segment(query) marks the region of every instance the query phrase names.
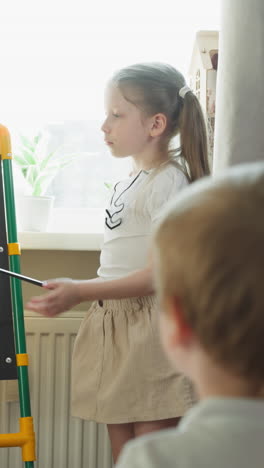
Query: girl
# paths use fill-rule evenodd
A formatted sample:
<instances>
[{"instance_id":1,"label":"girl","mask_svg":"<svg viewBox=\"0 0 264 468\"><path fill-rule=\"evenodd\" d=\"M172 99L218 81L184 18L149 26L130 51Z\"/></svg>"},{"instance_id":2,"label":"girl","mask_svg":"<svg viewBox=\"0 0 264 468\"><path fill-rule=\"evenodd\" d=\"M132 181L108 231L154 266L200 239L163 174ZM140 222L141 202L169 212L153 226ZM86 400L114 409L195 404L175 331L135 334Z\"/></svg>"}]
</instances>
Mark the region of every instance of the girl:
<instances>
[{"instance_id":1,"label":"girl","mask_svg":"<svg viewBox=\"0 0 264 468\"><path fill-rule=\"evenodd\" d=\"M61 280L48 281L45 286L49 291L46 295L32 298L26 307L31 310L52 316L67 310L83 301L94 301L80 328L75 344L73 358L72 410L74 416L107 423L115 462L126 441L144 433L176 425L179 419L192 404L194 400L191 384L183 376L173 370L164 355L159 343L154 291L151 267L147 260L151 232L164 207L187 184L209 173L206 131L202 113L198 100L187 86L183 76L170 65L154 63L133 65L117 72L108 84L106 92L106 118L102 126L105 141L114 156L120 158L132 156L134 167L129 177L115 185L105 219L105 235L97 278L85 281ZM176 151L170 147L171 138L180 133L181 149Z\"/></svg>"}]
</instances>

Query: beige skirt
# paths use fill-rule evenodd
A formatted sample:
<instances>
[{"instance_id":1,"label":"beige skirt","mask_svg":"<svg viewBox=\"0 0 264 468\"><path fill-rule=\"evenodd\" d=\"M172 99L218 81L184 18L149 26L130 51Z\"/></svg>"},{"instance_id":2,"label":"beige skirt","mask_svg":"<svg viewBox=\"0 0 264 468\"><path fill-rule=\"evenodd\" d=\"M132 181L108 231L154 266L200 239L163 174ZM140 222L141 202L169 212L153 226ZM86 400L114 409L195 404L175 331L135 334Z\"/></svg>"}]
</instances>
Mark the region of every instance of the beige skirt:
<instances>
[{"instance_id":1,"label":"beige skirt","mask_svg":"<svg viewBox=\"0 0 264 468\"><path fill-rule=\"evenodd\" d=\"M84 419L107 423L124 423L140 421L151 421L183 416L195 401L194 389L187 378L173 369L162 349L159 337L156 303L155 298L150 297L102 301L93 303L81 325L74 345L72 367L72 415Z\"/></svg>"}]
</instances>

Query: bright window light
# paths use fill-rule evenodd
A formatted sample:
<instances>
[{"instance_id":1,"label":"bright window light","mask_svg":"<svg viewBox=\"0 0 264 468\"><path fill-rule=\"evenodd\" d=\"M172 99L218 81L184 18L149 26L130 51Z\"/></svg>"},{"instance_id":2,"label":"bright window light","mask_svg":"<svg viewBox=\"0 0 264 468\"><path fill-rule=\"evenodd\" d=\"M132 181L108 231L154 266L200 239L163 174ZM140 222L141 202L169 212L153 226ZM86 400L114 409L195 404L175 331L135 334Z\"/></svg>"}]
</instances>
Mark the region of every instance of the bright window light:
<instances>
[{"instance_id":1,"label":"bright window light","mask_svg":"<svg viewBox=\"0 0 264 468\"><path fill-rule=\"evenodd\" d=\"M94 179L99 180L102 191L106 190L104 184L111 181L114 163L105 164L105 157L111 159L101 140L100 123L104 116L103 94L106 82L116 69L133 63L145 61L162 61L170 63L184 73L187 78L194 38L198 30L219 30L219 0L190 0L186 2L164 0L160 2L145 0L134 0L130 2L122 0L98 0L93 2L77 0L54 1L15 0L2 3L0 18L1 96L0 100L1 123L8 127L11 133L14 151L19 147L19 135L33 136L43 129L52 137L48 144L53 149L57 144L71 153L79 153L78 169L65 169L63 176L58 177L49 189L56 194L56 206L102 206L105 198L91 194L93 190L99 193ZM88 167L94 167L93 178L88 184L84 177L77 180ZM76 200L69 191L73 186L78 193ZM87 184L90 188L90 195L84 195L87 190Z\"/></svg>"}]
</instances>

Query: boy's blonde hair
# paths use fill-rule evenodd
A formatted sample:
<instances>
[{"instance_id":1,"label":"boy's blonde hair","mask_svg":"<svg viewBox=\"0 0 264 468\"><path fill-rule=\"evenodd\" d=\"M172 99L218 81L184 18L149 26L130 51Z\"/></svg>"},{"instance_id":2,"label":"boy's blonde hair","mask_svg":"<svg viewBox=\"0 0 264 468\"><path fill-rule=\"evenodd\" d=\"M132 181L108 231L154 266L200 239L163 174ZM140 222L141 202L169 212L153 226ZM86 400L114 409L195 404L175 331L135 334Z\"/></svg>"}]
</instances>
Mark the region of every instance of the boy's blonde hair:
<instances>
[{"instance_id":1,"label":"boy's blonde hair","mask_svg":"<svg viewBox=\"0 0 264 468\"><path fill-rule=\"evenodd\" d=\"M213 359L237 375L242 376L256 383L263 382L264 372L263 346L264 340L264 163L246 165L231 169L216 179L208 178L187 188L170 209L157 229L154 240L154 245L158 268L157 275L157 286L160 298L177 296L181 302L184 315L203 347Z\"/></svg>"}]
</instances>

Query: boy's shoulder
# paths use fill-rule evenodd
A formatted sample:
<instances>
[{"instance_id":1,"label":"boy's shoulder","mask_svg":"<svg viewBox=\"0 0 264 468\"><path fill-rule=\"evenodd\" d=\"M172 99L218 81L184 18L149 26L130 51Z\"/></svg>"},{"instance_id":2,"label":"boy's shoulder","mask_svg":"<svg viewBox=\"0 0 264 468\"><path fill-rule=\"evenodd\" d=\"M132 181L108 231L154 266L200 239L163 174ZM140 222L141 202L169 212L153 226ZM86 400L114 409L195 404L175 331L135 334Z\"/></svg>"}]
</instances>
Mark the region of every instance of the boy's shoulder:
<instances>
[{"instance_id":1,"label":"boy's shoulder","mask_svg":"<svg viewBox=\"0 0 264 468\"><path fill-rule=\"evenodd\" d=\"M146 435L135 439L127 443L119 459L119 462L116 466L116 468L158 468L162 467L171 468L193 468L194 457L190 453L190 446L192 438L191 434L185 434L180 432L176 429L168 429Z\"/></svg>"},{"instance_id":2,"label":"boy's shoulder","mask_svg":"<svg viewBox=\"0 0 264 468\"><path fill-rule=\"evenodd\" d=\"M229 466L233 468L248 468L254 459L254 468L263 468L264 446L259 434L264 433L264 405L263 401L230 398L230 399L215 398L196 405L184 416L178 428L159 431L134 440L128 443L122 453L116 468L194 468L202 468L207 467L221 468Z\"/></svg>"}]
</instances>

